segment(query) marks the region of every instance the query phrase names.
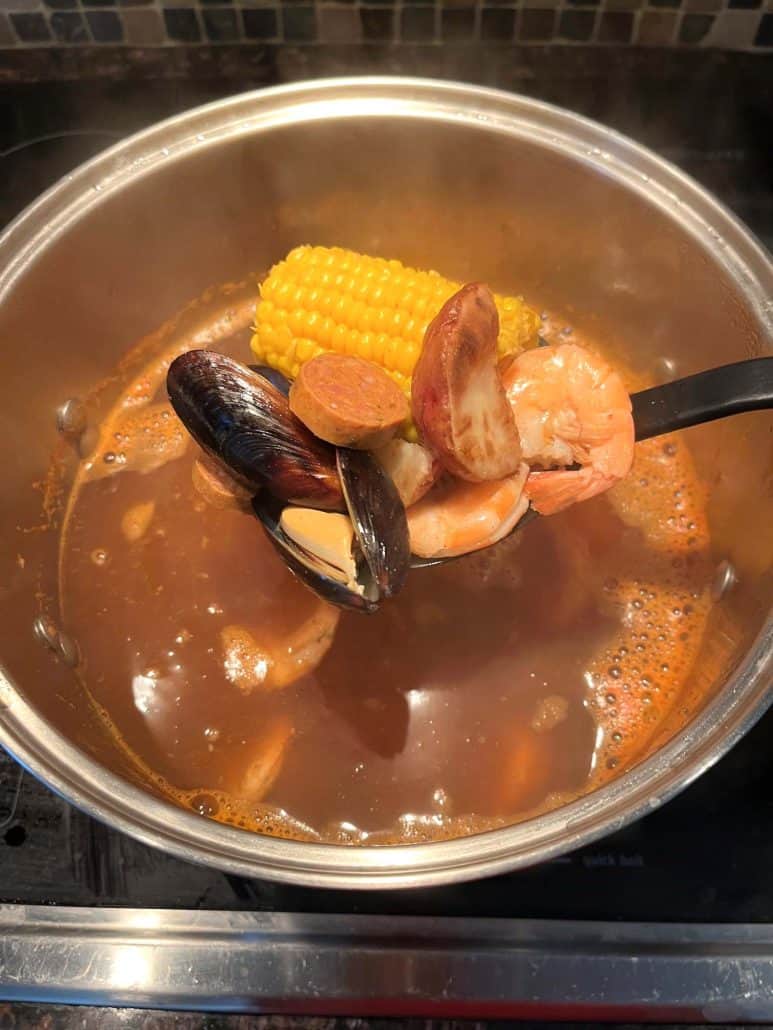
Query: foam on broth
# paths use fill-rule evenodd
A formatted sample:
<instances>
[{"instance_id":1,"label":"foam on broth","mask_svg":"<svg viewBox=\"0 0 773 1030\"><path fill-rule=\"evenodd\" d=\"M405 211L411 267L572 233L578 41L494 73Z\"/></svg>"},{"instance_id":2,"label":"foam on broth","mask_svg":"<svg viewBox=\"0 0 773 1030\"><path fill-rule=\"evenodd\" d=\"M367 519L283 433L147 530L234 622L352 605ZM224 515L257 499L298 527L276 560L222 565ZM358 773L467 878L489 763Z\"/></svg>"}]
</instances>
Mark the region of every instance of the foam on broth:
<instances>
[{"instance_id":1,"label":"foam on broth","mask_svg":"<svg viewBox=\"0 0 773 1030\"><path fill-rule=\"evenodd\" d=\"M194 450L165 400L162 383L170 360L184 348L210 345L249 361L244 334L252 308L242 304L233 322L143 349L143 369L130 380L101 424L73 487L62 534L60 577L62 622L80 644L82 681L94 706L143 777L172 799L206 816L274 835L338 842L401 842L443 838L513 822L571 799L603 783L637 761L685 692L709 615L711 570L704 494L685 444L676 436L638 444L633 473L610 494L543 520L496 547L439 568L412 572L406 590L373 617L343 613L333 641L317 669L283 689L263 690L242 673L266 654L281 654L320 610L320 602L291 577L250 515L205 505L191 483ZM544 334L560 338L548 319ZM241 648L235 673L233 641Z\"/></svg>"}]
</instances>

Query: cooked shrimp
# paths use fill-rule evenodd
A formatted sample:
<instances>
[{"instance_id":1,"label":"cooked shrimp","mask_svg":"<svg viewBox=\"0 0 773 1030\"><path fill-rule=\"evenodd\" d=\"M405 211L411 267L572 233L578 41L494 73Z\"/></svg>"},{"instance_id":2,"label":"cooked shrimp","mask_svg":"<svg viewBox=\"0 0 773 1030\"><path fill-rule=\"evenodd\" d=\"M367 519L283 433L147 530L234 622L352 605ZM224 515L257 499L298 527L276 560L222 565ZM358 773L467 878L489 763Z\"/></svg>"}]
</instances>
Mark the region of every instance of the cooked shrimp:
<instances>
[{"instance_id":1,"label":"cooked shrimp","mask_svg":"<svg viewBox=\"0 0 773 1030\"><path fill-rule=\"evenodd\" d=\"M420 558L451 557L478 550L496 543L509 533L526 512L528 502L524 494L524 486L528 473L528 466L522 464L516 473L501 480L476 483L450 479L440 484L407 511L411 551Z\"/></svg>"},{"instance_id":2,"label":"cooked shrimp","mask_svg":"<svg viewBox=\"0 0 773 1030\"><path fill-rule=\"evenodd\" d=\"M512 812L538 803L544 794L550 775L550 759L545 743L534 729L516 721L508 730L505 739L500 744L500 752L503 756L503 766L501 774L500 807L504 812Z\"/></svg>"},{"instance_id":3,"label":"cooked shrimp","mask_svg":"<svg viewBox=\"0 0 773 1030\"><path fill-rule=\"evenodd\" d=\"M534 508L543 515L549 515L604 492L628 474L633 460L634 432L630 398L619 375L597 356L577 345L566 344L524 351L504 370L503 379L519 432L524 459L532 469L525 490ZM579 463L580 469L555 469L550 466L566 466Z\"/></svg>"},{"instance_id":4,"label":"cooked shrimp","mask_svg":"<svg viewBox=\"0 0 773 1030\"><path fill-rule=\"evenodd\" d=\"M278 777L293 735L293 729L286 717L281 717L273 723L252 748L251 755L246 767L233 785L233 792L238 799L254 803L260 802L271 788Z\"/></svg>"},{"instance_id":5,"label":"cooked shrimp","mask_svg":"<svg viewBox=\"0 0 773 1030\"><path fill-rule=\"evenodd\" d=\"M258 641L244 626L232 625L224 627L221 632L221 640L224 672L228 680L246 695L258 688L265 691L281 689L314 670L332 645L341 612L322 601L312 614L278 645L266 646Z\"/></svg>"},{"instance_id":6,"label":"cooked shrimp","mask_svg":"<svg viewBox=\"0 0 773 1030\"><path fill-rule=\"evenodd\" d=\"M156 502L152 500L145 502L141 502L131 506L124 514L121 519L121 530L128 543L135 543L143 537L149 528L155 514Z\"/></svg>"}]
</instances>

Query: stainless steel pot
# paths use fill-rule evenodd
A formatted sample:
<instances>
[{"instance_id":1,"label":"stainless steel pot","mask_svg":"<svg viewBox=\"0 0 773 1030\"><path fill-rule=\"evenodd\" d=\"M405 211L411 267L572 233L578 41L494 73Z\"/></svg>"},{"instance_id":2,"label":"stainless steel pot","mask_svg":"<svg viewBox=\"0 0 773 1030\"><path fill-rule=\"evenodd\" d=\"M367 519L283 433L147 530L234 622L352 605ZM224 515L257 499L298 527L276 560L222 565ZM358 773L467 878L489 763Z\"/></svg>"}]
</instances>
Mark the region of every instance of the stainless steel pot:
<instances>
[{"instance_id":1,"label":"stainless steel pot","mask_svg":"<svg viewBox=\"0 0 773 1030\"><path fill-rule=\"evenodd\" d=\"M768 707L772 679L773 519L771 420L761 413L690 431L695 456L712 487L710 510L717 560L732 563L738 580L719 605L704 648L722 644L729 656L722 682L703 682L700 668L678 720L664 729L651 755L606 788L536 820L470 838L430 845L366 849L295 843L248 834L175 808L136 783L108 737L80 703L72 672L36 641L32 627L42 607L56 598L56 531L23 531L39 522L40 497L31 484L43 477L56 436L56 406L110 371L129 346L209 286L266 267L299 241L339 243L441 269L459 279L479 278L525 294L596 334L614 334L633 364L662 378L770 351L773 346L773 269L769 257L735 218L682 173L625 138L569 113L526 99L459 85L404 79L332 80L246 94L181 115L121 143L62 180L19 218L0 240L0 337L3 347L0 407L3 476L0 486L0 619L4 673L0 675L0 742L46 783L83 809L134 836L184 858L237 872L305 884L356 887L437 884L508 870L575 848L654 809L717 760Z\"/></svg>"}]
</instances>

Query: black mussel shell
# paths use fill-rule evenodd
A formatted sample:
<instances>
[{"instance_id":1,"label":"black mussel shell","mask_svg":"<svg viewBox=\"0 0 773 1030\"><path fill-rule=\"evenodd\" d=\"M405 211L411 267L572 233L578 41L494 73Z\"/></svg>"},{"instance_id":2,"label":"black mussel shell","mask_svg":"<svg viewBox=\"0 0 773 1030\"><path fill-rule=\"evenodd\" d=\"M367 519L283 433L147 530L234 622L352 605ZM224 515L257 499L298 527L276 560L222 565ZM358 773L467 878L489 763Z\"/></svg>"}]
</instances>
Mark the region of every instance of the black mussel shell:
<instances>
[{"instance_id":1,"label":"black mussel shell","mask_svg":"<svg viewBox=\"0 0 773 1030\"><path fill-rule=\"evenodd\" d=\"M405 509L394 483L377 459L370 452L339 448L337 452L337 463L346 503L362 553L382 596L387 598L398 593L404 584L411 561L408 526Z\"/></svg>"},{"instance_id":2,"label":"black mussel shell","mask_svg":"<svg viewBox=\"0 0 773 1030\"><path fill-rule=\"evenodd\" d=\"M173 361L167 374L167 389L173 408L197 443L218 460L243 484L256 491L262 487L288 503L328 510L345 511L345 505L336 465L334 449L312 435L290 411L287 398L267 379L228 357L211 351L195 350L182 354Z\"/></svg>"},{"instance_id":3,"label":"black mussel shell","mask_svg":"<svg viewBox=\"0 0 773 1030\"><path fill-rule=\"evenodd\" d=\"M252 364L247 367L256 373L269 381L281 393L286 397L289 396L291 381L280 372L268 366Z\"/></svg>"},{"instance_id":4,"label":"black mussel shell","mask_svg":"<svg viewBox=\"0 0 773 1030\"><path fill-rule=\"evenodd\" d=\"M265 493L253 498L253 508L269 539L289 569L320 598L341 608L367 613L377 611L380 593L377 585L372 579L369 568L363 563L362 567L364 594L359 594L327 574L323 565L315 562L313 555L299 547L295 542L283 533L280 524L281 513L284 505L275 498Z\"/></svg>"}]
</instances>

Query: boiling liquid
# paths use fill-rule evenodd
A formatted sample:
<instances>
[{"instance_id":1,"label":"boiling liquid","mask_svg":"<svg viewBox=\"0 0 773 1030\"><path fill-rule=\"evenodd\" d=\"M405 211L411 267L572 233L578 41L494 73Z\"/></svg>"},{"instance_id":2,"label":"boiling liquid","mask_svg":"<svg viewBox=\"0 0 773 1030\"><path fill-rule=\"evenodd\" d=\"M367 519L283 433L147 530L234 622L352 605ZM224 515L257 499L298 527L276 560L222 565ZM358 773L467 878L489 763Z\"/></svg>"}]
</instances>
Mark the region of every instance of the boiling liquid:
<instances>
[{"instance_id":1,"label":"boiling liquid","mask_svg":"<svg viewBox=\"0 0 773 1030\"><path fill-rule=\"evenodd\" d=\"M372 616L342 613L332 645L317 668L281 690L260 686L262 655L287 659L289 645L321 605L284 567L251 514L210 508L193 489L191 474L195 454L159 389L171 354L156 359L127 389L104 425L93 455L83 464L69 507L60 556L63 624L79 640L83 685L141 774L176 801L215 818L277 834L349 842L433 839L511 822L568 800L607 780L638 759L681 695L699 648L710 605L708 539L702 493L687 450L676 436L639 444L631 476L606 496L540 520L491 550L437 568L413 571L403 593Z\"/></svg>"}]
</instances>

